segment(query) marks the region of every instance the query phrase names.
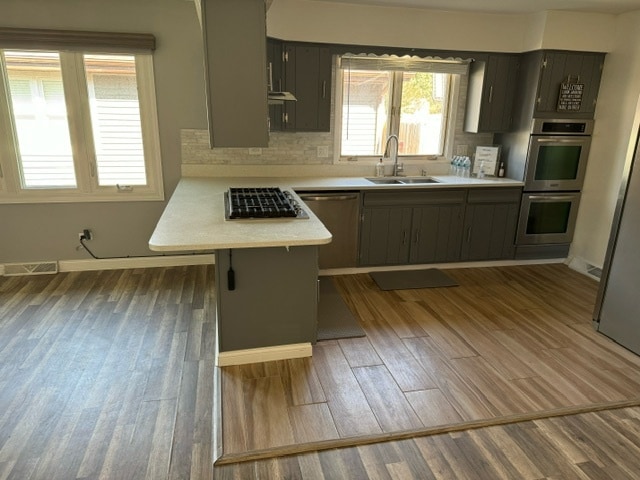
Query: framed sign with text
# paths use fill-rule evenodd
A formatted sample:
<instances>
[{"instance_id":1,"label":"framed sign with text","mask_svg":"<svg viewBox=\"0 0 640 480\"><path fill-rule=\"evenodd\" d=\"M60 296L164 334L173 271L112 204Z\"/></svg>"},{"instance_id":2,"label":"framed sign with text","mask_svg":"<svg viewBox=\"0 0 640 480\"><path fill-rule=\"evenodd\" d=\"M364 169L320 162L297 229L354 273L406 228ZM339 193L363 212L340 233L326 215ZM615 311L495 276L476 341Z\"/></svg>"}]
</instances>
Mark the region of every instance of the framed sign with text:
<instances>
[{"instance_id":1,"label":"framed sign with text","mask_svg":"<svg viewBox=\"0 0 640 480\"><path fill-rule=\"evenodd\" d=\"M569 76L565 82L561 83L559 93L557 107L557 111L562 112L579 112L581 108L584 89L584 83L579 83L579 76L576 82L572 82Z\"/></svg>"},{"instance_id":2,"label":"framed sign with text","mask_svg":"<svg viewBox=\"0 0 640 480\"><path fill-rule=\"evenodd\" d=\"M477 146L476 148L473 169L473 173L477 175L480 169L480 165L482 164L485 174L489 176L496 176L499 165L500 153L501 147L499 146Z\"/></svg>"}]
</instances>

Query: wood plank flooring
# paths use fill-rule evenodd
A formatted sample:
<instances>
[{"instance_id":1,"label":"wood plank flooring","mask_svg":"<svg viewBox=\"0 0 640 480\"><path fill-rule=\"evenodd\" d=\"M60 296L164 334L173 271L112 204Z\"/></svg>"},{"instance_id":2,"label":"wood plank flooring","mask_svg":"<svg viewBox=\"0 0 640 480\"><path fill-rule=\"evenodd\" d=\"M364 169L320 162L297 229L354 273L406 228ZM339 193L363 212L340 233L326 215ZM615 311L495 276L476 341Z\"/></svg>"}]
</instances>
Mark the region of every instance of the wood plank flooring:
<instances>
[{"instance_id":1,"label":"wood plank flooring","mask_svg":"<svg viewBox=\"0 0 640 480\"><path fill-rule=\"evenodd\" d=\"M199 480L223 479L512 478L636 478L640 467L640 409L632 406L640 400L640 359L593 331L590 318L597 283L560 265L448 270L461 286L452 288L380 292L366 275L335 277L336 284L368 333L365 338L320 342L311 358L225 368L222 372L225 457L265 453L273 458L212 467L215 328L213 321L213 267L201 266L74 273L31 277L0 277L0 479L190 479ZM569 412L580 414L543 418ZM499 425L482 428L489 421Z\"/></svg>"},{"instance_id":2,"label":"wood plank flooring","mask_svg":"<svg viewBox=\"0 0 640 480\"><path fill-rule=\"evenodd\" d=\"M212 479L212 416L215 330L211 311L213 266L188 267L73 273L28 277L0 277L0 479L162 479Z\"/></svg>"},{"instance_id":3,"label":"wood plank flooring","mask_svg":"<svg viewBox=\"0 0 640 480\"><path fill-rule=\"evenodd\" d=\"M636 480L640 471L640 408L627 408L489 427L464 431L347 448L333 449L216 467L215 471L217 480L271 479L338 480L392 479L415 480L436 479L474 480L595 479Z\"/></svg>"},{"instance_id":4,"label":"wood plank flooring","mask_svg":"<svg viewBox=\"0 0 640 480\"><path fill-rule=\"evenodd\" d=\"M448 431L452 425L459 430L487 425L538 419L548 415L581 413L590 409L640 405L640 359L595 331L590 322L598 283L561 264L446 270L460 285L456 287L381 292L367 274L333 277L339 290L367 333L365 338L324 341L315 345L312 358L222 368L224 454L219 464L276 456ZM439 447L456 457L456 447L444 436Z\"/></svg>"}]
</instances>

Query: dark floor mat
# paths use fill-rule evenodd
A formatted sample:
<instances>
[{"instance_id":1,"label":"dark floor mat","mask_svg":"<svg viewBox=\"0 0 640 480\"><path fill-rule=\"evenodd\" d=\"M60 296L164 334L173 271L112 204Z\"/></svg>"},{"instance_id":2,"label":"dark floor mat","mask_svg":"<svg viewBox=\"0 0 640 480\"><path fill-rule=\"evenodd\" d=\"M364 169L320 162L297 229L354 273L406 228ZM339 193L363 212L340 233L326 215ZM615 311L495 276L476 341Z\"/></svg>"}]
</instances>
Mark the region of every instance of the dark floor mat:
<instances>
[{"instance_id":1,"label":"dark floor mat","mask_svg":"<svg viewBox=\"0 0 640 480\"><path fill-rule=\"evenodd\" d=\"M372 272L369 274L382 290L393 290L412 289L442 287L458 286L458 283L440 270L435 268L420 270L386 271Z\"/></svg>"},{"instance_id":2,"label":"dark floor mat","mask_svg":"<svg viewBox=\"0 0 640 480\"><path fill-rule=\"evenodd\" d=\"M326 340L343 338L364 337L365 333L358 323L334 285L332 278L328 277L320 278L320 297L318 313L318 327L317 340Z\"/></svg>"}]
</instances>

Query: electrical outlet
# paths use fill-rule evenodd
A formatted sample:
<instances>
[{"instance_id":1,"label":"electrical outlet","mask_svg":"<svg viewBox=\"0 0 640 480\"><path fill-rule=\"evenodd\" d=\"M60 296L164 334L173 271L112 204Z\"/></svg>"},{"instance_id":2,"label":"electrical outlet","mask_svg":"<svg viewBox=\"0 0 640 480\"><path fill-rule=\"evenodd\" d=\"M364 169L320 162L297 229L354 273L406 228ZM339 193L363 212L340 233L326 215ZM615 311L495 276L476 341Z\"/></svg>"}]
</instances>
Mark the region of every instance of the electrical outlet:
<instances>
[{"instance_id":1,"label":"electrical outlet","mask_svg":"<svg viewBox=\"0 0 640 480\"><path fill-rule=\"evenodd\" d=\"M78 234L79 240L85 240L89 241L92 240L93 236L92 231L89 229L83 229L83 231Z\"/></svg>"},{"instance_id":2,"label":"electrical outlet","mask_svg":"<svg viewBox=\"0 0 640 480\"><path fill-rule=\"evenodd\" d=\"M456 150L456 154L459 155L467 155L468 145L460 144L462 145L457 145Z\"/></svg>"},{"instance_id":3,"label":"electrical outlet","mask_svg":"<svg viewBox=\"0 0 640 480\"><path fill-rule=\"evenodd\" d=\"M249 155L262 155L262 148L249 148Z\"/></svg>"},{"instance_id":4,"label":"electrical outlet","mask_svg":"<svg viewBox=\"0 0 640 480\"><path fill-rule=\"evenodd\" d=\"M318 146L317 149L317 157L321 158L325 158L328 157L328 146Z\"/></svg>"}]
</instances>

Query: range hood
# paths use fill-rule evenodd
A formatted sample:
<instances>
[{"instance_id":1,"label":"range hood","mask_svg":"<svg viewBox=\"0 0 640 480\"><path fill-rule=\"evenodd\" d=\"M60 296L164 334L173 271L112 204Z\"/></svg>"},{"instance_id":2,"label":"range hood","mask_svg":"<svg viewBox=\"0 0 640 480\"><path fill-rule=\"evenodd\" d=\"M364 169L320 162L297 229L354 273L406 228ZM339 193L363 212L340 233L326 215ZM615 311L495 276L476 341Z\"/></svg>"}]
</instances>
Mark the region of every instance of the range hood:
<instances>
[{"instance_id":1,"label":"range hood","mask_svg":"<svg viewBox=\"0 0 640 480\"><path fill-rule=\"evenodd\" d=\"M296 97L292 93L284 91L275 91L273 85L274 85L273 78L273 66L270 61L267 66L268 90L267 97L269 105L280 105L284 103L284 101L297 101Z\"/></svg>"},{"instance_id":2,"label":"range hood","mask_svg":"<svg viewBox=\"0 0 640 480\"><path fill-rule=\"evenodd\" d=\"M282 104L286 101L297 101L296 97L292 93L288 92L283 92L269 91L267 96L269 105L275 105Z\"/></svg>"}]
</instances>

